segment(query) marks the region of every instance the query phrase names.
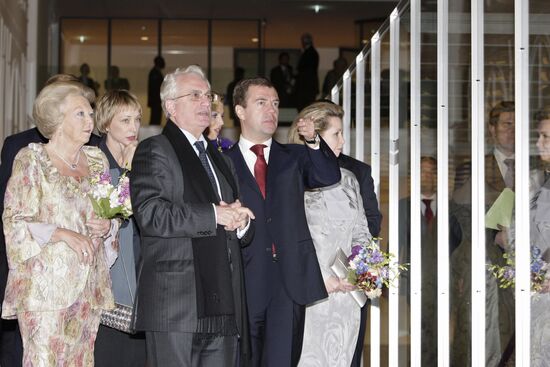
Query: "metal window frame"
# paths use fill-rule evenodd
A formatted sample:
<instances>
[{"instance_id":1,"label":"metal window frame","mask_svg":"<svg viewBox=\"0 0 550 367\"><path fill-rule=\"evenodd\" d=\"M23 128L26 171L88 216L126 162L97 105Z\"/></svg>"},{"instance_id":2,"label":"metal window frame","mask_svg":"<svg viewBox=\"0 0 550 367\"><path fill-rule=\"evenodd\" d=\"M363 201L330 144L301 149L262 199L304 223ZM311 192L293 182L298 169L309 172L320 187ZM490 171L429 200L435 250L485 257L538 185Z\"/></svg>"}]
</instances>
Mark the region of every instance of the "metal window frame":
<instances>
[{"instance_id":1,"label":"metal window frame","mask_svg":"<svg viewBox=\"0 0 550 367\"><path fill-rule=\"evenodd\" d=\"M516 366L530 366L530 342L531 314L530 303L531 299L530 288L530 224L529 201L529 124L520 122L529 121L529 2L524 0L516 0L514 5L515 49L515 117L516 121L515 128L515 211L516 237L522 241L516 241L515 255L516 259L516 275L515 300L516 312L515 316Z\"/></svg>"},{"instance_id":2,"label":"metal window frame","mask_svg":"<svg viewBox=\"0 0 550 367\"><path fill-rule=\"evenodd\" d=\"M343 134L345 138L343 149L343 154L350 155L351 139L351 77L351 73L349 67L345 72L343 76L343 107L344 111L343 124Z\"/></svg>"},{"instance_id":3,"label":"metal window frame","mask_svg":"<svg viewBox=\"0 0 550 367\"><path fill-rule=\"evenodd\" d=\"M364 98L365 94L365 58L363 52L360 52L356 58L356 67L355 71L356 79L356 88L355 92L356 96L355 109L356 110L355 117L355 128L356 132L355 137L356 142L355 145L355 158L364 161L364 135L365 125L364 127L365 102ZM350 135L347 139L351 139Z\"/></svg>"},{"instance_id":4,"label":"metal window frame","mask_svg":"<svg viewBox=\"0 0 550 367\"><path fill-rule=\"evenodd\" d=\"M379 32L376 32L371 39L371 160L372 176L374 184L374 189L377 197L380 197L380 92L381 72L380 68L381 58L381 36ZM379 300L377 299L372 300L369 312L370 322L370 340L371 344L370 365L372 367L380 366L380 332L381 320ZM333 98L334 96L334 88L333 90Z\"/></svg>"},{"instance_id":5,"label":"metal window frame","mask_svg":"<svg viewBox=\"0 0 550 367\"><path fill-rule=\"evenodd\" d=\"M449 86L448 69L449 65L448 58L448 27L449 17L448 0L437 0L437 7L437 119L438 123L437 136L437 206L438 210L437 221L437 233L438 243L449 243L448 226L449 211L448 202L449 195L448 184L448 152L449 112L448 105L449 101L448 92ZM450 304L449 295L449 246L439 246L437 259L438 279L437 311L438 315L438 367L449 367L449 332L450 328L449 317Z\"/></svg>"},{"instance_id":6,"label":"metal window frame","mask_svg":"<svg viewBox=\"0 0 550 367\"><path fill-rule=\"evenodd\" d=\"M400 44L400 15L397 7L390 16L390 74L389 91L390 95L389 108L389 211L389 232L388 236L389 248L389 252L395 255L395 259L399 259L399 141L399 91L400 75L399 66ZM389 289L388 304L388 362L389 366L398 366L399 356L399 285L396 281Z\"/></svg>"},{"instance_id":7,"label":"metal window frame","mask_svg":"<svg viewBox=\"0 0 550 367\"><path fill-rule=\"evenodd\" d=\"M410 293L410 331L411 367L421 367L421 345L422 341L421 324L422 313L421 300L422 295L421 282L422 277L421 272L422 267L421 256L421 210L420 206L421 198L421 100L421 76L420 72L421 66L421 0L411 0L411 24L410 37L411 51L410 66L411 124L410 128L411 140L410 152L411 156L410 165L411 182L410 229Z\"/></svg>"},{"instance_id":8,"label":"metal window frame","mask_svg":"<svg viewBox=\"0 0 550 367\"><path fill-rule=\"evenodd\" d=\"M484 279L487 275L485 261L486 263L485 210L485 112L484 69L485 65L484 54L484 3L477 0L471 0L471 72L472 138L471 153L472 157L471 192L472 218L471 217L472 232L471 261L472 279ZM486 322L485 318L486 300L486 284L483 280L478 282L472 282L471 293L471 336L472 366L484 366L486 359Z\"/></svg>"}]
</instances>

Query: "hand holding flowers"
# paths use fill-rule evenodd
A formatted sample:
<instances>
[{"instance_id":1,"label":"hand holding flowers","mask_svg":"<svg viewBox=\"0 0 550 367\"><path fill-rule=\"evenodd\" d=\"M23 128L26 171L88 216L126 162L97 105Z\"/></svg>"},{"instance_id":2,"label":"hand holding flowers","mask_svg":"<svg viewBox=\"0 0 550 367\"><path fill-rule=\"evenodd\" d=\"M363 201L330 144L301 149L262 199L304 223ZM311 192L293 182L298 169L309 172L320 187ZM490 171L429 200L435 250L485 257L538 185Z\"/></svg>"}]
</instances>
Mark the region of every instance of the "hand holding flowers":
<instances>
[{"instance_id":1,"label":"hand holding flowers","mask_svg":"<svg viewBox=\"0 0 550 367\"><path fill-rule=\"evenodd\" d=\"M380 238L372 238L369 243L365 244L356 245L352 247L352 253L348 258L349 265L348 278L349 283L364 291L368 298L372 299L380 297L383 287L390 287L399 276L401 272L407 269L406 265L401 265L393 261L394 255L380 250L379 243Z\"/></svg>"}]
</instances>

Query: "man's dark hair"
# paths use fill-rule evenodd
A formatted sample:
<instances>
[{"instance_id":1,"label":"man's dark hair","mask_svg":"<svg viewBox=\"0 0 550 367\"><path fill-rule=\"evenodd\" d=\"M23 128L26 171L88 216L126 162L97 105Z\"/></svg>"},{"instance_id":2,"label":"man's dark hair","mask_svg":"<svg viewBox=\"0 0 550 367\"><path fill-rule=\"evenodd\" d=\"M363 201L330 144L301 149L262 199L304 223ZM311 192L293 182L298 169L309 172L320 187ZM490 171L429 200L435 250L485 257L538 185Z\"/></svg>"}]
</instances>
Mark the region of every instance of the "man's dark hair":
<instances>
[{"instance_id":1,"label":"man's dark hair","mask_svg":"<svg viewBox=\"0 0 550 367\"><path fill-rule=\"evenodd\" d=\"M259 86L271 88L275 89L273 85L268 79L261 77L251 78L243 79L237 83L234 89L233 94L233 107L239 105L246 108L246 101L248 89L252 86Z\"/></svg>"},{"instance_id":2,"label":"man's dark hair","mask_svg":"<svg viewBox=\"0 0 550 367\"><path fill-rule=\"evenodd\" d=\"M505 112L515 112L515 105L514 101L502 101L498 103L491 109L491 110L489 114L489 124L492 125L496 125L498 121L501 114Z\"/></svg>"}]
</instances>

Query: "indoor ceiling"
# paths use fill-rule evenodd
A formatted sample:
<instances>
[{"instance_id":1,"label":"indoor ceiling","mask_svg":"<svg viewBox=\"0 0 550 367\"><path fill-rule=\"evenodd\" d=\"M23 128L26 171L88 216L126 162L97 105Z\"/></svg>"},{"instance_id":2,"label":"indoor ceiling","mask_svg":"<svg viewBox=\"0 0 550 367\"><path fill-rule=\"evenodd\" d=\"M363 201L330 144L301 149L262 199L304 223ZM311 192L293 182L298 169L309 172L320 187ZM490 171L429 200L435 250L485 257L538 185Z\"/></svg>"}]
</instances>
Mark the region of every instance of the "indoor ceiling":
<instances>
[{"instance_id":1,"label":"indoor ceiling","mask_svg":"<svg viewBox=\"0 0 550 367\"><path fill-rule=\"evenodd\" d=\"M87 0L54 0L54 17L131 18L196 19L262 19L264 30L264 47L273 48L300 47L299 38L302 33L309 32L313 35L317 47L357 47L359 40L357 21L372 22L374 30L387 17L399 2L392 0L358 0L354 1L334 0L325 1L297 0L235 0L231 1L215 0L190 1L172 0L95 0L91 2Z\"/></svg>"}]
</instances>

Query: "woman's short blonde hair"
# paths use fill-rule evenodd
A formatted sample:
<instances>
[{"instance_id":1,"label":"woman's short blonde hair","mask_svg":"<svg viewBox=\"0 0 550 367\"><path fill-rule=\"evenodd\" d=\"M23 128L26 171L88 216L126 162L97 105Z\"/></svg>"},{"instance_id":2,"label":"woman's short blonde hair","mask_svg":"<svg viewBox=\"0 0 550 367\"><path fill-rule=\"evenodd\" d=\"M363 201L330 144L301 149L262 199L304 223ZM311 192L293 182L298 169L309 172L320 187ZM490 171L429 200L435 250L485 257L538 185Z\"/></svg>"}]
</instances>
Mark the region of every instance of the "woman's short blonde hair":
<instances>
[{"instance_id":1,"label":"woman's short blonde hair","mask_svg":"<svg viewBox=\"0 0 550 367\"><path fill-rule=\"evenodd\" d=\"M316 102L304 108L297 116L294 120L290 128L288 135L288 143L301 144L304 142L303 137L298 134L297 127L297 122L301 119L311 119L313 122L315 131L320 134L329 128L329 118L334 117L342 119L344 115L342 107L331 102L321 102Z\"/></svg>"},{"instance_id":2,"label":"woman's short blonde hair","mask_svg":"<svg viewBox=\"0 0 550 367\"><path fill-rule=\"evenodd\" d=\"M142 109L140 103L135 95L126 90L112 90L105 93L97 102L94 117L96 129L102 134L106 134L107 130L116 114L126 108L133 108L138 110L141 115Z\"/></svg>"},{"instance_id":3,"label":"woman's short blonde hair","mask_svg":"<svg viewBox=\"0 0 550 367\"><path fill-rule=\"evenodd\" d=\"M46 86L41 90L34 103L33 108L33 118L40 133L48 139L51 139L55 132L62 123L64 116L63 106L68 96L81 96L85 98L89 101L93 101L95 97L94 91L81 83L72 81L57 81Z\"/></svg>"}]
</instances>

